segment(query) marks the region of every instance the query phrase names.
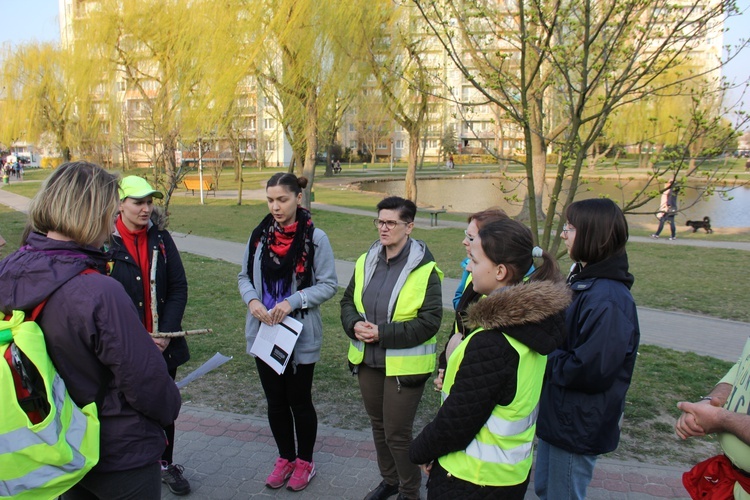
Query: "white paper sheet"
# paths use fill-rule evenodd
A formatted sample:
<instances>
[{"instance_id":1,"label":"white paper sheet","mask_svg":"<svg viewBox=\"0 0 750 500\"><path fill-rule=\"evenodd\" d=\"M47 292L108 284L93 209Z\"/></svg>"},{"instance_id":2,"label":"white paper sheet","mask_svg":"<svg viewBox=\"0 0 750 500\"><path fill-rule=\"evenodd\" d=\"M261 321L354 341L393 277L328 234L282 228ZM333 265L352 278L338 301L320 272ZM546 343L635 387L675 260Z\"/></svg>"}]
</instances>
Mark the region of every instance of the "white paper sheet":
<instances>
[{"instance_id":1,"label":"white paper sheet","mask_svg":"<svg viewBox=\"0 0 750 500\"><path fill-rule=\"evenodd\" d=\"M177 387L181 389L191 382L217 368L232 359L232 356L225 356L217 352L213 357L195 370L176 383Z\"/></svg>"},{"instance_id":2,"label":"white paper sheet","mask_svg":"<svg viewBox=\"0 0 750 500\"><path fill-rule=\"evenodd\" d=\"M252 346L250 352L262 360L279 374L283 373L292 355L292 353L303 327L302 323L291 317L288 316L279 324L271 326L261 323L260 329Z\"/></svg>"}]
</instances>

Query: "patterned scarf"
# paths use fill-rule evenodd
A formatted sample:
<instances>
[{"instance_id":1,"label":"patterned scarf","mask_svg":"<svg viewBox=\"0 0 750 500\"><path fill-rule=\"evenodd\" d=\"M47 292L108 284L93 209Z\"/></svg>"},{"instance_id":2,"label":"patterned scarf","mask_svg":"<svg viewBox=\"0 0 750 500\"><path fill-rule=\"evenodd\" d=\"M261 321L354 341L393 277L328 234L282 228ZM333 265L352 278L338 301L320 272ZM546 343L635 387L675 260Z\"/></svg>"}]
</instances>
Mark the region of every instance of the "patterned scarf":
<instances>
[{"instance_id":1,"label":"patterned scarf","mask_svg":"<svg viewBox=\"0 0 750 500\"><path fill-rule=\"evenodd\" d=\"M296 290L312 286L312 264L314 260L314 252L313 237L314 228L310 212L298 206L296 213L296 222L286 227L280 227L271 214L267 215L259 225L253 230L250 241L250 250L247 266L249 279L258 288L253 275L253 264L257 247L261 246L264 250L260 257L261 271L263 278L264 296L266 292L276 303L288 297L291 292L292 279L296 278Z\"/></svg>"}]
</instances>

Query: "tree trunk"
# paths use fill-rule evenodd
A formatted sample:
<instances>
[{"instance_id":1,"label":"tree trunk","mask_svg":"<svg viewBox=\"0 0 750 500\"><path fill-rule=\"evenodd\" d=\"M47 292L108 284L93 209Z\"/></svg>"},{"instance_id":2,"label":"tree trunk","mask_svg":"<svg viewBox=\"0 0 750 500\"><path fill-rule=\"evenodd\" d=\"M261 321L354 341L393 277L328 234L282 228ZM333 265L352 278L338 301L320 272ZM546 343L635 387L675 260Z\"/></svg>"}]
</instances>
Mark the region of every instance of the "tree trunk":
<instances>
[{"instance_id":1,"label":"tree trunk","mask_svg":"<svg viewBox=\"0 0 750 500\"><path fill-rule=\"evenodd\" d=\"M238 188L237 205L242 205L243 188L242 167L242 158L238 147L235 153L235 176L238 183Z\"/></svg>"},{"instance_id":2,"label":"tree trunk","mask_svg":"<svg viewBox=\"0 0 750 500\"><path fill-rule=\"evenodd\" d=\"M308 180L307 186L303 192L303 206L309 210L311 206L314 181L315 165L317 149L317 138L318 106L316 90L312 87L308 92L306 106L306 120L305 124L306 152L303 174Z\"/></svg>"},{"instance_id":3,"label":"tree trunk","mask_svg":"<svg viewBox=\"0 0 750 500\"><path fill-rule=\"evenodd\" d=\"M405 181L405 198L417 203L417 192L416 169L418 160L419 144L419 136L418 132L409 129L409 148L408 163Z\"/></svg>"}]
</instances>

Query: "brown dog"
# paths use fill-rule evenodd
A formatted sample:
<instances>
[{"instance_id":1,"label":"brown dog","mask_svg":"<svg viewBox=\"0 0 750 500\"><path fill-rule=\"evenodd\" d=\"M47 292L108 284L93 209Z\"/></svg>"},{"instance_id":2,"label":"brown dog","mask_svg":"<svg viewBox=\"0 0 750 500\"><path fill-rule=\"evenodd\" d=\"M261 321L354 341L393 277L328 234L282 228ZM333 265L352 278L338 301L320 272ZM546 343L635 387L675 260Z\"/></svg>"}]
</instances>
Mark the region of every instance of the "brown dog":
<instances>
[{"instance_id":1,"label":"brown dog","mask_svg":"<svg viewBox=\"0 0 750 500\"><path fill-rule=\"evenodd\" d=\"M686 223L687 226L692 227L694 234L699 229L704 229L708 233L713 233L710 222L710 218L707 216L701 221L696 221L688 220Z\"/></svg>"}]
</instances>

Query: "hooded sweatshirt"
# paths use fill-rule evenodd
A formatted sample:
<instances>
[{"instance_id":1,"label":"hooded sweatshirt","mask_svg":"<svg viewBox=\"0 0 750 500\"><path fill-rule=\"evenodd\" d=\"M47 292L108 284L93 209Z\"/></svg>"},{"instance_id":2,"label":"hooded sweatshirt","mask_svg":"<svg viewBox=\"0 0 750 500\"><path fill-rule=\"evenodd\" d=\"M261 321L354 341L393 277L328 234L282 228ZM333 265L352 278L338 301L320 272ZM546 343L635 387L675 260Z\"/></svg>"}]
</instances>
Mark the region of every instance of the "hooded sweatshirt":
<instances>
[{"instance_id":1,"label":"hooded sweatshirt","mask_svg":"<svg viewBox=\"0 0 750 500\"><path fill-rule=\"evenodd\" d=\"M566 314L567 338L561 347L549 355L537 426L537 435L552 445L577 454L596 455L612 451L618 447L620 432L620 420L623 414L626 394L630 384L639 345L640 333L636 307L630 291L634 278L628 271L627 253L623 252L602 261L584 266L576 265L567 280L574 295Z\"/></svg>"},{"instance_id":2,"label":"hooded sweatshirt","mask_svg":"<svg viewBox=\"0 0 750 500\"><path fill-rule=\"evenodd\" d=\"M180 408L180 394L169 374L163 358L140 321L132 302L120 284L112 278L97 273L81 275L82 271L91 268L103 271L106 261L106 255L98 249L80 246L74 242L53 240L37 233L30 233L27 245L0 262L0 312L7 314L14 310L29 311L48 297L47 302L37 320L44 333L48 353L75 403L81 407L95 400L99 407L101 453L99 462L94 470L99 472L122 471L142 467L159 460L165 447L165 439L162 427L171 424L177 416Z\"/></svg>"}]
</instances>

